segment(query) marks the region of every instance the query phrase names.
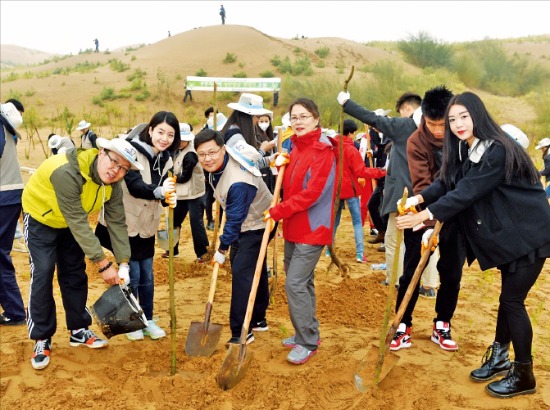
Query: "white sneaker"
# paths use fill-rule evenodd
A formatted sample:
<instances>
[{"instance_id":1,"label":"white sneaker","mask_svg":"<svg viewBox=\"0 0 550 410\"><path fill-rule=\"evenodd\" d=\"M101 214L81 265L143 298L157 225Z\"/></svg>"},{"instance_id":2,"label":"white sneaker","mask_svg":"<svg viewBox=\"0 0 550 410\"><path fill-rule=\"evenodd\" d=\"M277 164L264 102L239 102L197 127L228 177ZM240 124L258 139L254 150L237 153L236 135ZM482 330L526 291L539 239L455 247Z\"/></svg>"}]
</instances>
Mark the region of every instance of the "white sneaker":
<instances>
[{"instance_id":1,"label":"white sneaker","mask_svg":"<svg viewBox=\"0 0 550 410\"><path fill-rule=\"evenodd\" d=\"M127 338L132 341L144 340L144 335L142 330L141 329L133 332L127 333L126 334Z\"/></svg>"},{"instance_id":2,"label":"white sneaker","mask_svg":"<svg viewBox=\"0 0 550 410\"><path fill-rule=\"evenodd\" d=\"M153 320L148 320L148 326L144 329L143 330L143 335L148 336L152 339L155 340L166 336L166 334L164 330L159 327L155 322L159 319L155 319Z\"/></svg>"}]
</instances>

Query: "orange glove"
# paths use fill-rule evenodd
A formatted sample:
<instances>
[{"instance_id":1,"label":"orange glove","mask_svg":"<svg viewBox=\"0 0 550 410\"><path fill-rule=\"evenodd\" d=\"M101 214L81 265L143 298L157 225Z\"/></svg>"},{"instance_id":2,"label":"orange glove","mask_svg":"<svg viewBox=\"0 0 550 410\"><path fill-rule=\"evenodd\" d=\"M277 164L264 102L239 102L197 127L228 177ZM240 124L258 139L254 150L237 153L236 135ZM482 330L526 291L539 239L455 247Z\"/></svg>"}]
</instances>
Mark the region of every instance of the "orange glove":
<instances>
[{"instance_id":1,"label":"orange glove","mask_svg":"<svg viewBox=\"0 0 550 410\"><path fill-rule=\"evenodd\" d=\"M424 233L422 237L421 249L421 253L425 253L423 252L428 248L429 242L434 230L433 228L428 228ZM434 252L438 244L438 235L437 235L433 237L433 241L430 250L432 252Z\"/></svg>"},{"instance_id":2,"label":"orange glove","mask_svg":"<svg viewBox=\"0 0 550 410\"><path fill-rule=\"evenodd\" d=\"M359 178L357 179L359 184L361 188L364 188L366 184L366 179L364 178Z\"/></svg>"},{"instance_id":3,"label":"orange glove","mask_svg":"<svg viewBox=\"0 0 550 410\"><path fill-rule=\"evenodd\" d=\"M275 221L271 218L269 211L270 210L267 210L263 212L264 217L263 218L264 222L266 222L266 224L269 224L269 230L272 231L275 225Z\"/></svg>"}]
</instances>

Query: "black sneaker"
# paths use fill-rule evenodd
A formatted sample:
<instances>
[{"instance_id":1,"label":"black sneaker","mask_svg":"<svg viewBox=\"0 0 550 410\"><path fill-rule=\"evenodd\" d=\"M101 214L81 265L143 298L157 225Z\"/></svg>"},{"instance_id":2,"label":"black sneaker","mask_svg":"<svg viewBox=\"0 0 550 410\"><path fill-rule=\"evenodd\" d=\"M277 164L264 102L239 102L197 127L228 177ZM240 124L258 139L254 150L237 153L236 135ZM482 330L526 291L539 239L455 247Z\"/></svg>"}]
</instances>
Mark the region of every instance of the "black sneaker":
<instances>
[{"instance_id":1,"label":"black sneaker","mask_svg":"<svg viewBox=\"0 0 550 410\"><path fill-rule=\"evenodd\" d=\"M265 319L261 321L256 323L252 329L253 331L264 332L269 330L269 328L266 320Z\"/></svg>"},{"instance_id":2,"label":"black sneaker","mask_svg":"<svg viewBox=\"0 0 550 410\"><path fill-rule=\"evenodd\" d=\"M19 320L14 320L9 318L2 314L0 314L0 325L9 326L18 326L26 324L26 320L24 318Z\"/></svg>"},{"instance_id":3,"label":"black sneaker","mask_svg":"<svg viewBox=\"0 0 550 410\"><path fill-rule=\"evenodd\" d=\"M232 336L226 344L227 349L228 348L230 344L240 344L240 336ZM255 341L254 337L253 332L250 332L247 336L246 341L246 345L248 345Z\"/></svg>"},{"instance_id":4,"label":"black sneaker","mask_svg":"<svg viewBox=\"0 0 550 410\"><path fill-rule=\"evenodd\" d=\"M95 335L94 331L87 329L83 329L76 333L71 332L70 341L70 346L74 347L81 346L85 346L91 348L102 348L107 346L108 342L102 339Z\"/></svg>"},{"instance_id":5,"label":"black sneaker","mask_svg":"<svg viewBox=\"0 0 550 410\"><path fill-rule=\"evenodd\" d=\"M33 368L39 370L43 369L48 366L50 361L51 343L49 339L36 340L31 363Z\"/></svg>"}]
</instances>

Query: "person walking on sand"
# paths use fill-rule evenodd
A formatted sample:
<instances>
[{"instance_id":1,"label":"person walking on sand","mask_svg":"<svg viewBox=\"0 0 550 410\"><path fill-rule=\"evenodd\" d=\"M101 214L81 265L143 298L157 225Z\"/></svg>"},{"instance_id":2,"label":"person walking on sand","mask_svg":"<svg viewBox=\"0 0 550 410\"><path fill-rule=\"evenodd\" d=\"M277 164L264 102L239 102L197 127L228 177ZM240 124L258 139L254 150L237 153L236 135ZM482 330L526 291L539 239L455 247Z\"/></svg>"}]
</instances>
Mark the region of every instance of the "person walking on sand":
<instances>
[{"instance_id":1,"label":"person walking on sand","mask_svg":"<svg viewBox=\"0 0 550 410\"><path fill-rule=\"evenodd\" d=\"M85 257L95 264L97 270L89 275L99 274L108 285L116 285L122 280L129 282L129 266L130 248L124 214L121 180L130 169L140 169L141 165L136 162L136 150L127 142L121 139L109 140L98 138L99 149L79 150L74 148L67 150L65 154L54 155L45 160L32 175L24 189L22 199L24 218L25 237L29 251L31 275L27 323L29 331L29 338L36 341L31 362L34 369L41 370L49 365L52 346L52 338L57 328L56 311L53 290L53 278L56 271L65 312L67 328L70 332L70 347L85 346L93 349L106 347L108 342L98 337L89 327L92 323L92 317L86 305L88 293L88 280ZM118 267L118 271L104 253L99 240L90 227L88 216L102 209L109 227L109 235Z\"/></svg>"},{"instance_id":2,"label":"person walking on sand","mask_svg":"<svg viewBox=\"0 0 550 410\"><path fill-rule=\"evenodd\" d=\"M472 92L465 92L451 98L446 112L442 164L438 178L419 194L407 199L405 210L422 203L428 207L417 213L409 213L396 218L397 229L411 228L427 220L437 219L444 222L456 217L463 232L467 247L467 260L470 265L476 258L483 272L496 267L500 270L501 285L494 341L484 356L481 367L472 371L469 378L482 383L506 372L506 377L486 385L486 391L494 397L503 398L535 393L536 382L533 370L532 346L533 330L525 304L529 292L537 280L546 260L550 255L550 229L540 229L550 226L550 208L536 168L525 149L510 138L493 119L480 98ZM509 357L510 342L515 354L515 361L511 363Z\"/></svg>"},{"instance_id":3,"label":"person walking on sand","mask_svg":"<svg viewBox=\"0 0 550 410\"><path fill-rule=\"evenodd\" d=\"M95 53L98 53L99 51L99 42L97 38L93 40L93 41L95 45Z\"/></svg>"},{"instance_id":4,"label":"person walking on sand","mask_svg":"<svg viewBox=\"0 0 550 410\"><path fill-rule=\"evenodd\" d=\"M225 23L226 14L225 9L223 5L221 5L220 9L219 14L221 17L222 25L226 24Z\"/></svg>"}]
</instances>

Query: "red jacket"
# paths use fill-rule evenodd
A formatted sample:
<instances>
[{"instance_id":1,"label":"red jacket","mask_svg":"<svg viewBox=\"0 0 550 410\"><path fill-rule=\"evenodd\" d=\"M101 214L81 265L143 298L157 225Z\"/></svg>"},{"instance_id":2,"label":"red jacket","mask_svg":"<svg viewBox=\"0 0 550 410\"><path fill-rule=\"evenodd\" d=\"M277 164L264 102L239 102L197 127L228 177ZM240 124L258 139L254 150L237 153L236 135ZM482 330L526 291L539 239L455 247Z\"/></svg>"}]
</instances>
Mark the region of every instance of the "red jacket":
<instances>
[{"instance_id":1,"label":"red jacket","mask_svg":"<svg viewBox=\"0 0 550 410\"><path fill-rule=\"evenodd\" d=\"M332 241L332 237L334 213L333 211L336 173L336 161L333 147L328 137L321 137L321 129L318 128L300 138L295 135L291 137L294 147L290 154L290 161L286 168L283 183L283 201L274 207L270 209L270 216L277 221L283 219L283 232L285 240L292 242L313 245L329 245Z\"/></svg>"},{"instance_id":2,"label":"red jacket","mask_svg":"<svg viewBox=\"0 0 550 410\"><path fill-rule=\"evenodd\" d=\"M387 174L384 170L377 168L367 168L361 156L361 155L349 137L344 137L343 142L343 173L340 197L342 200L360 196L364 191L358 182L358 178L364 178L366 181L366 185L371 185L370 179L383 177ZM335 148L335 152L338 152L339 137L341 136L337 135L330 140ZM337 154L337 164L339 160L339 156Z\"/></svg>"}]
</instances>

